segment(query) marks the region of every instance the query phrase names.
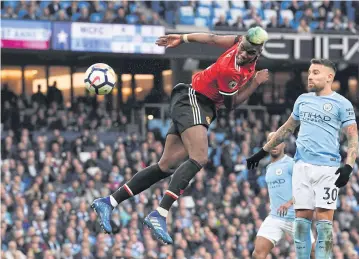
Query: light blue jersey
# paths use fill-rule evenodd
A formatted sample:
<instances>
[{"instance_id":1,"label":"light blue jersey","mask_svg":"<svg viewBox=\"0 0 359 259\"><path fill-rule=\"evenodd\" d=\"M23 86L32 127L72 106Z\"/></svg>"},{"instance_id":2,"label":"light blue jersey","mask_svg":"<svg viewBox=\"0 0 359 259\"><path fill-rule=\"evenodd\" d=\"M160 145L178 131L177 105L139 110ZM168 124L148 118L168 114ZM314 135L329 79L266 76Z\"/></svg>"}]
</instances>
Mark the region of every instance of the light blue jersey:
<instances>
[{"instance_id":1,"label":"light blue jersey","mask_svg":"<svg viewBox=\"0 0 359 259\"><path fill-rule=\"evenodd\" d=\"M337 167L340 166L341 158L339 151L339 138L340 128L356 123L354 110L352 104L343 96L335 92L330 95L326 96L318 96L314 93L307 93L299 96L294 105L293 111L291 116L296 120L300 120L300 128L296 144L297 147L295 157L295 161L301 160L314 165L333 166Z\"/></svg>"},{"instance_id":2,"label":"light blue jersey","mask_svg":"<svg viewBox=\"0 0 359 259\"><path fill-rule=\"evenodd\" d=\"M265 180L267 184L270 201L270 215L291 221L295 219L295 212L293 206L290 207L286 216L280 217L277 212L280 206L292 199L292 174L294 163L294 159L286 155L278 161L271 163L267 166Z\"/></svg>"}]
</instances>

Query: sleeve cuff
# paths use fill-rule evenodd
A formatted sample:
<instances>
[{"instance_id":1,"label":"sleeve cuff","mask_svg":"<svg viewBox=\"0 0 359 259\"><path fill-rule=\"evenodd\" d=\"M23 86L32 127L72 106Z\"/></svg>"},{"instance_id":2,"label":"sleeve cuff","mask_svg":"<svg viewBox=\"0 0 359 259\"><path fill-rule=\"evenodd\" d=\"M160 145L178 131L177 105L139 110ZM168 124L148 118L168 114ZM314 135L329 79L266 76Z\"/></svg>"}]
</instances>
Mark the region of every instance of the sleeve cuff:
<instances>
[{"instance_id":1,"label":"sleeve cuff","mask_svg":"<svg viewBox=\"0 0 359 259\"><path fill-rule=\"evenodd\" d=\"M295 120L300 120L300 117L296 115L292 112L291 117Z\"/></svg>"},{"instance_id":2,"label":"sleeve cuff","mask_svg":"<svg viewBox=\"0 0 359 259\"><path fill-rule=\"evenodd\" d=\"M220 91L218 92L222 95L230 96L234 95L239 91L237 90L233 92L226 92Z\"/></svg>"}]
</instances>

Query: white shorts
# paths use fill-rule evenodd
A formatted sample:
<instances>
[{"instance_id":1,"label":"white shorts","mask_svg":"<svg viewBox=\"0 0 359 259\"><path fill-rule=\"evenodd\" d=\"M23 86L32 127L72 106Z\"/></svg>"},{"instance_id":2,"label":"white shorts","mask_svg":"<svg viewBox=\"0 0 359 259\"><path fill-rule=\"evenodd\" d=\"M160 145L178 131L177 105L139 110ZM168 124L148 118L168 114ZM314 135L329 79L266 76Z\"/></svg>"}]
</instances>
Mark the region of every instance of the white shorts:
<instances>
[{"instance_id":1,"label":"white shorts","mask_svg":"<svg viewBox=\"0 0 359 259\"><path fill-rule=\"evenodd\" d=\"M294 209L308 209L313 210L316 208L321 208L335 210L337 207L337 201L339 189L335 186L335 182L340 175L334 175L338 168L338 167L323 166L313 165L299 161L294 164L293 171L292 182Z\"/></svg>"},{"instance_id":2,"label":"white shorts","mask_svg":"<svg viewBox=\"0 0 359 259\"><path fill-rule=\"evenodd\" d=\"M256 236L260 236L265 238L272 242L274 246L284 237L285 233L289 234L293 239L294 237L294 221L288 221L269 215L264 221L261 226ZM310 232L311 236L312 243L316 242L315 241L312 231Z\"/></svg>"}]
</instances>

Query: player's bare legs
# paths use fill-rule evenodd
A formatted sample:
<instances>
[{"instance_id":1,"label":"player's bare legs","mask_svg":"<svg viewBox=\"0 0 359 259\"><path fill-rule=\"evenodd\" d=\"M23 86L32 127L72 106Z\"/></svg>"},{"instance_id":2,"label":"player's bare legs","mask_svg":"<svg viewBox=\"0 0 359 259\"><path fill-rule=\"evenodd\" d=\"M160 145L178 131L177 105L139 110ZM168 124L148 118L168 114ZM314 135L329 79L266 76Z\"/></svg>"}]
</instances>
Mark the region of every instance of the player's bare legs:
<instances>
[{"instance_id":1,"label":"player's bare legs","mask_svg":"<svg viewBox=\"0 0 359 259\"><path fill-rule=\"evenodd\" d=\"M252 258L257 259L265 259L268 255L274 246L273 242L272 242L266 238L258 235L255 241L255 248L252 255Z\"/></svg>"},{"instance_id":2,"label":"player's bare legs","mask_svg":"<svg viewBox=\"0 0 359 259\"><path fill-rule=\"evenodd\" d=\"M188 155L188 154L182 142L181 136L173 134L168 134L170 135L167 135L163 154L162 155L158 164L160 168L163 172L167 172L171 169L177 168L180 164Z\"/></svg>"},{"instance_id":3,"label":"player's bare legs","mask_svg":"<svg viewBox=\"0 0 359 259\"><path fill-rule=\"evenodd\" d=\"M202 125L196 125L185 130L181 135L182 141L189 155L189 159L180 165L175 172L169 185L169 189L165 193L157 210L152 212L145 218L144 223L149 227L156 238L168 244L172 244L173 240L167 232L166 219L169 210L174 202L176 201L186 188L191 180L202 167L207 163L208 157L208 148L207 129Z\"/></svg>"},{"instance_id":4,"label":"player's bare legs","mask_svg":"<svg viewBox=\"0 0 359 259\"><path fill-rule=\"evenodd\" d=\"M130 180L118 189L118 190L108 197L96 199L91 206L99 216L101 226L106 233L112 233L112 228L110 223L111 217L111 213L114 207L115 207L123 201L131 197L140 193L159 181L171 175L171 173L168 173L170 169L176 166L188 156L181 139L179 135L169 134L166 139L164 151L159 163L149 166L135 174Z\"/></svg>"}]
</instances>

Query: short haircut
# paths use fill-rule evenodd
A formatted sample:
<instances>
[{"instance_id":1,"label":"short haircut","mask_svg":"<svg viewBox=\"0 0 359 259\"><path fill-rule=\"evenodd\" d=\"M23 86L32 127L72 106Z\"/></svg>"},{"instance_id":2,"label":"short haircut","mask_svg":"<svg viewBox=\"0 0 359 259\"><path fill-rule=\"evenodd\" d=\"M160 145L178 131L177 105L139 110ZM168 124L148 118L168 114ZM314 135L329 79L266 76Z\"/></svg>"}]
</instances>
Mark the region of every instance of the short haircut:
<instances>
[{"instance_id":1,"label":"short haircut","mask_svg":"<svg viewBox=\"0 0 359 259\"><path fill-rule=\"evenodd\" d=\"M337 70L335 65L331 60L327 59L312 59L311 62L311 64L320 64L327 67L331 68L334 72L335 74Z\"/></svg>"}]
</instances>

